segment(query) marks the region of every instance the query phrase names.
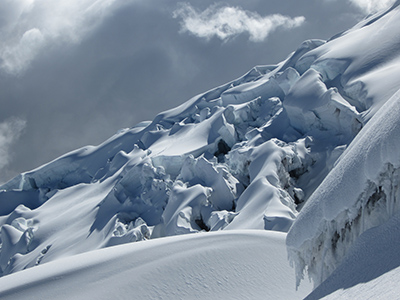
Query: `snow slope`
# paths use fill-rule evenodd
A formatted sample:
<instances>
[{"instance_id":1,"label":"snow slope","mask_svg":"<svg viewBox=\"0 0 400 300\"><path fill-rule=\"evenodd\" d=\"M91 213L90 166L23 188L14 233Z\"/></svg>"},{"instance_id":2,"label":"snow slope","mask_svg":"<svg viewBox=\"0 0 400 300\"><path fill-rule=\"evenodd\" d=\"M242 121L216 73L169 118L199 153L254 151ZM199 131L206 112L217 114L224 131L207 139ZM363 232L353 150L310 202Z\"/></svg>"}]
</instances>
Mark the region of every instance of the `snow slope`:
<instances>
[{"instance_id":1,"label":"snow slope","mask_svg":"<svg viewBox=\"0 0 400 300\"><path fill-rule=\"evenodd\" d=\"M157 239L103 249L62 259L0 278L0 299L168 299L303 299L310 290L311 286L305 286L296 292L293 271L287 264L284 232L252 231L227 231L215 233L187 235Z\"/></svg>"},{"instance_id":2,"label":"snow slope","mask_svg":"<svg viewBox=\"0 0 400 300\"><path fill-rule=\"evenodd\" d=\"M369 229L383 224L391 219L399 210L399 178L400 158L398 154L400 130L400 92L397 92L387 100L384 93L378 97L370 96L372 105L364 116L369 116L369 121L342 155L334 168L309 199L288 235L287 242L289 254L296 267L298 283L302 278L305 270L312 279L317 287L342 263L352 246L363 232ZM370 63L379 62L373 66L366 66L358 72L352 71L352 76L371 77L376 81L375 85L371 83L364 83L368 90L367 94L382 85L389 84L393 85L391 91L400 90L392 84L399 81L391 78L392 73L381 73L392 67L396 69L399 52L394 43L398 43L399 38L392 35L394 28L400 25L400 16L399 1L387 12L371 17L370 21L364 26L353 30L349 34L365 30L369 36L373 30L380 30L378 41L383 44L376 44L366 52ZM349 47L346 51L356 51L355 47L359 47L344 40L342 48ZM362 41L367 38L361 34ZM367 63L361 60L361 65ZM358 62L354 59L356 67ZM354 68L350 63L350 68Z\"/></svg>"},{"instance_id":3,"label":"snow slope","mask_svg":"<svg viewBox=\"0 0 400 300\"><path fill-rule=\"evenodd\" d=\"M204 231L243 229L265 229L287 232L297 215L296 206L303 203L326 175L345 147L362 127L362 121L357 111L333 88L326 87L318 73L311 68L302 76L293 68L300 55L321 45L323 41L313 40L304 43L280 65L256 67L238 79L192 98L177 108L159 114L152 122L144 122L130 129L122 130L99 146L88 146L69 153L37 169L22 174L0 187L0 218L2 250L0 254L0 268L3 275L66 256L118 244L159 237ZM301 128L298 116L303 109L311 112L303 114L308 126Z\"/></svg>"},{"instance_id":4,"label":"snow slope","mask_svg":"<svg viewBox=\"0 0 400 300\"><path fill-rule=\"evenodd\" d=\"M395 299L399 297L398 283L400 279L400 256L399 252L400 242L400 215L397 213L387 222L377 227L367 230L359 237L343 262L332 274L332 275L312 292L306 299Z\"/></svg>"},{"instance_id":5,"label":"snow slope","mask_svg":"<svg viewBox=\"0 0 400 300\"><path fill-rule=\"evenodd\" d=\"M117 274L124 263L113 257L121 249L147 249L142 259L152 260L163 251L180 252L181 242L193 256L185 272L198 267L198 254L205 266L221 263L234 278L237 269L194 251L199 243L210 243L218 255L231 255L236 247L246 247L246 238L255 239L267 234L269 239L275 234L262 231L279 231L276 236L283 238L288 230L287 245L290 259L295 264L298 284L307 271L317 287L341 265L364 232L391 220L398 210L399 159L397 154L400 119L399 88L400 0L389 9L369 17L351 29L326 42L321 40L305 41L281 63L255 67L238 79L193 97L178 107L161 113L152 120L120 131L100 145L83 147L34 170L21 174L0 187L0 272L6 288L18 274L30 274L33 281L27 288L42 284L46 274L35 275L36 270L49 270L45 263L55 267L57 274L88 272L88 285L98 286L98 276L110 266L106 263L96 270L93 264L84 265L75 272L64 265L93 256L114 262ZM234 236L245 243L224 248L217 240ZM256 252L251 259L265 261L267 270L272 264L267 253ZM180 274L182 261L174 256L175 266L168 265L167 260L158 262ZM131 242L141 242L136 245L99 251L97 250ZM176 278L160 265L159 271L175 279L174 284L182 284L182 278ZM81 284L72 278L58 283L77 285ZM243 234L243 229L259 229L260 233ZM203 235L198 232L231 231L233 232ZM201 293L206 293L208 286L195 285ZM194 234L187 237L160 239L190 233ZM243 252L237 261L249 259ZM154 275L151 280L168 280ZM259 240L254 247L266 246ZM246 281L247 290L255 286ZM13 285L21 289L17 278ZM115 275L114 285L119 282L119 276ZM281 256L282 269L287 266ZM205 277L214 275L207 271Z\"/></svg>"},{"instance_id":6,"label":"snow slope","mask_svg":"<svg viewBox=\"0 0 400 300\"><path fill-rule=\"evenodd\" d=\"M287 241L289 252L296 265L298 278L302 277L303 269L307 266L308 273L318 286L340 264L351 245L364 231L388 221L399 209L399 178L400 158L398 154L400 130L400 93L396 93L376 114L355 139L339 160L336 166L310 198L289 233Z\"/></svg>"}]
</instances>

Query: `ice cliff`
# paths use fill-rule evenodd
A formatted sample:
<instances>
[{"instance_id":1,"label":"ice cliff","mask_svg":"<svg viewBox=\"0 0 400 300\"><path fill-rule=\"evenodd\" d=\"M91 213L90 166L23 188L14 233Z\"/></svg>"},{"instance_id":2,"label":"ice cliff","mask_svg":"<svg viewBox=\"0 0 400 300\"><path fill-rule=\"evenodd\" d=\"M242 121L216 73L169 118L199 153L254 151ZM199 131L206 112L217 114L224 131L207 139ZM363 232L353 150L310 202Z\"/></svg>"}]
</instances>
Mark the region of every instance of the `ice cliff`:
<instances>
[{"instance_id":1,"label":"ice cliff","mask_svg":"<svg viewBox=\"0 0 400 300\"><path fill-rule=\"evenodd\" d=\"M400 87L400 83L395 75L399 72L400 17L398 1L390 10L373 16L327 42L320 40L307 40L282 63L255 67L238 79L194 97L176 108L161 113L151 122L143 122L131 128L121 130L99 146L88 146L69 153L39 168L22 174L0 187L0 274L4 275L63 257L113 245L160 237L205 231L240 229L261 229L287 232L291 228L288 237L288 248L300 279L305 267L317 283L327 276L339 262L350 244L364 230L386 220L397 208L395 186L399 164L395 156L399 97L395 93Z\"/></svg>"}]
</instances>

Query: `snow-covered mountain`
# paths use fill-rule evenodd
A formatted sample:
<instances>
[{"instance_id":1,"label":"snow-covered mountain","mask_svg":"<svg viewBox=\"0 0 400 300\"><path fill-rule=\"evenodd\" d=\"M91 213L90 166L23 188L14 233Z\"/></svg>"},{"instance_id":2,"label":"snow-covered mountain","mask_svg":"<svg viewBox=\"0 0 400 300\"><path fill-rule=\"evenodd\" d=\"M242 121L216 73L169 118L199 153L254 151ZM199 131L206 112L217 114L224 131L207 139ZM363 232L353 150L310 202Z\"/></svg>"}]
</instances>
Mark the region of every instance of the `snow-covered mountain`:
<instances>
[{"instance_id":1,"label":"snow-covered mountain","mask_svg":"<svg viewBox=\"0 0 400 300\"><path fill-rule=\"evenodd\" d=\"M400 0L390 9L372 16L328 41L310 40L303 43L281 63L255 67L238 79L194 97L177 108L161 113L151 122L143 122L132 128L122 130L99 146L88 146L69 153L39 168L22 174L0 187L0 275L0 297L19 297L54 298L55 293L65 292L64 298L108 297L111 290L123 297L134 293L141 298L219 298L224 295L239 299L270 295L277 299L303 298L311 290L306 282L296 293L294 275L286 262L285 238L290 259L295 266L298 285L306 270L317 288L310 297L323 297L342 287L339 274L349 274L348 261L365 248L361 241L375 245L372 230L386 232L379 235L385 242L392 237L387 232L397 228L399 172L400 96ZM398 265L392 263L387 271L394 270L399 278ZM388 253L399 258L394 249L399 244L394 243ZM381 278L376 269L370 273L372 278ZM366 263L360 260L359 269Z\"/></svg>"}]
</instances>

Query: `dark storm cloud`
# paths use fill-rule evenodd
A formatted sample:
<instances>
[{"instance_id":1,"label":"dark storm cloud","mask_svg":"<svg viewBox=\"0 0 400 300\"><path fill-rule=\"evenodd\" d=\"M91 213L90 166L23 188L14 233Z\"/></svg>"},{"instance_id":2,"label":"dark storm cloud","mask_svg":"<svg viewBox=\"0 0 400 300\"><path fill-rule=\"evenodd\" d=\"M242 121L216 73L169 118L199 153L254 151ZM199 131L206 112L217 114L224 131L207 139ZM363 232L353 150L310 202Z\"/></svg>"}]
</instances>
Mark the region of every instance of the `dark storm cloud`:
<instances>
[{"instance_id":1,"label":"dark storm cloud","mask_svg":"<svg viewBox=\"0 0 400 300\"><path fill-rule=\"evenodd\" d=\"M105 140L120 128L129 127L143 120L151 119L159 112L176 106L198 93L202 92L240 76L255 65L276 63L282 60L304 40L311 38L326 38L355 24L358 10L346 1L294 0L285 1L279 0L264 1L256 0L223 2L222 6L239 7L246 12L253 12L260 16L279 14L293 18L304 16L306 21L293 29L277 28L262 42L249 41L249 33L239 35L224 42L217 38L202 39L181 31L180 20L173 18L173 13L177 10L179 1L165 0L141 1L112 1L108 0L58 1L59 7L54 5L55 1L19 0L1 2L0 17L0 54L2 70L0 74L0 123L12 117L27 123L24 132L16 142L19 132L6 149L15 159L0 176L0 181L49 161L66 152L88 144L97 144ZM215 1L189 1L190 5L200 12L213 5Z\"/></svg>"}]
</instances>

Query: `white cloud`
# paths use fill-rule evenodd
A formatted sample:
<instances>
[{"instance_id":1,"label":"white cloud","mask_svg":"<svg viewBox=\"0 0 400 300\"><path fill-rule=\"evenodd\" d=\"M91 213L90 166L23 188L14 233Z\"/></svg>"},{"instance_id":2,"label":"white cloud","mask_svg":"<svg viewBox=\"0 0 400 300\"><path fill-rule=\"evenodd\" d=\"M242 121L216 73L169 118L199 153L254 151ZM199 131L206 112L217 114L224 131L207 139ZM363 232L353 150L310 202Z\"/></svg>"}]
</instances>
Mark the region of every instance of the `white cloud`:
<instances>
[{"instance_id":1,"label":"white cloud","mask_svg":"<svg viewBox=\"0 0 400 300\"><path fill-rule=\"evenodd\" d=\"M2 49L1 54L2 62L1 67L10 73L15 73L19 72L25 68L34 58L38 53L45 43L45 39L40 31L36 27L25 32L17 44L9 46L6 46Z\"/></svg>"},{"instance_id":2,"label":"white cloud","mask_svg":"<svg viewBox=\"0 0 400 300\"><path fill-rule=\"evenodd\" d=\"M2 174L4 171L2 169L10 163L12 157L11 148L13 144L17 141L23 132L26 126L26 121L18 118L11 118L0 123L0 170L2 170Z\"/></svg>"},{"instance_id":3,"label":"white cloud","mask_svg":"<svg viewBox=\"0 0 400 300\"><path fill-rule=\"evenodd\" d=\"M0 39L0 68L11 74L17 74L22 72L26 69L39 53L48 46L55 43L79 43L85 36L99 25L104 19L108 15L117 7L123 5L116 0L60 0L56 1L52 0L14 0L0 2Z\"/></svg>"},{"instance_id":4,"label":"white cloud","mask_svg":"<svg viewBox=\"0 0 400 300\"><path fill-rule=\"evenodd\" d=\"M201 12L197 10L187 3L180 3L173 14L173 18L181 18L181 32L189 32L201 38L209 39L216 37L222 40L227 40L240 34L247 32L250 36L250 40L256 42L260 42L266 39L268 35L279 27L287 29L298 27L304 23L305 19L303 16L292 18L278 14L270 15L263 17L256 13L244 10L239 7L213 5Z\"/></svg>"},{"instance_id":5,"label":"white cloud","mask_svg":"<svg viewBox=\"0 0 400 300\"><path fill-rule=\"evenodd\" d=\"M360 9L365 13L369 14L377 12L377 11L385 9L391 6L395 1L396 0L349 0L352 4L356 6Z\"/></svg>"}]
</instances>

